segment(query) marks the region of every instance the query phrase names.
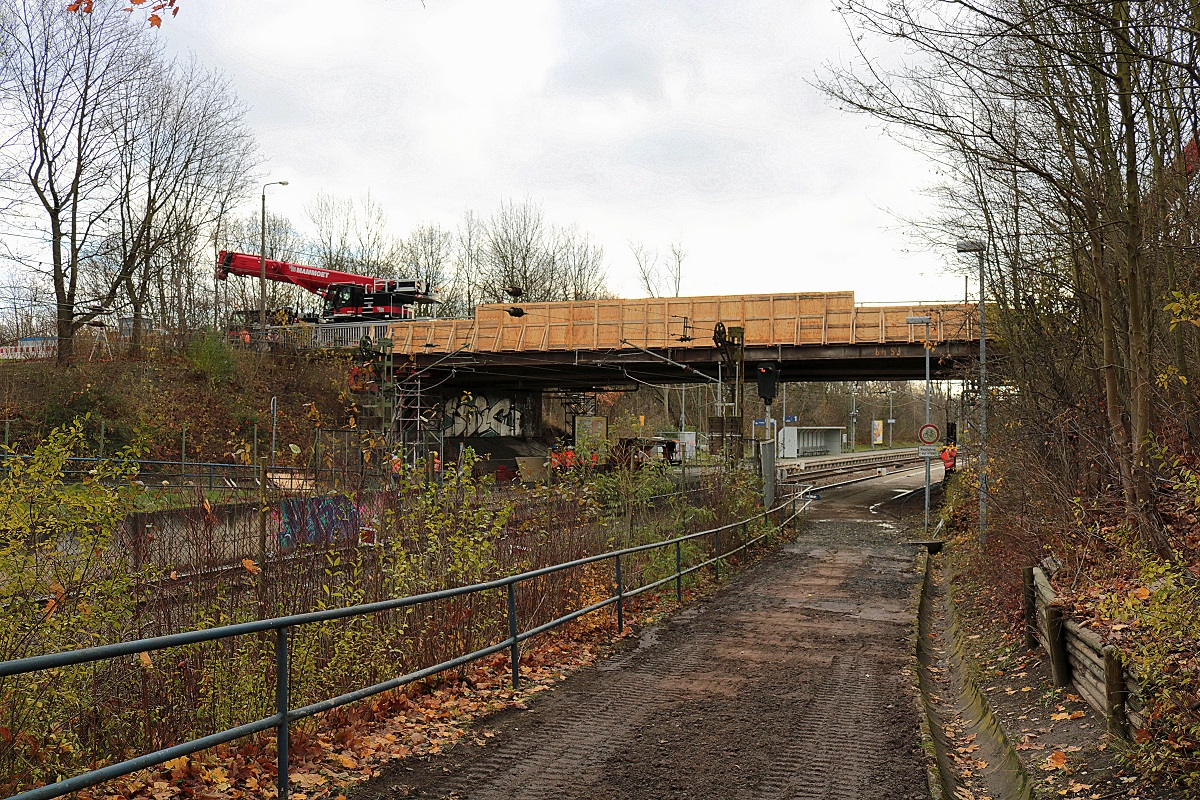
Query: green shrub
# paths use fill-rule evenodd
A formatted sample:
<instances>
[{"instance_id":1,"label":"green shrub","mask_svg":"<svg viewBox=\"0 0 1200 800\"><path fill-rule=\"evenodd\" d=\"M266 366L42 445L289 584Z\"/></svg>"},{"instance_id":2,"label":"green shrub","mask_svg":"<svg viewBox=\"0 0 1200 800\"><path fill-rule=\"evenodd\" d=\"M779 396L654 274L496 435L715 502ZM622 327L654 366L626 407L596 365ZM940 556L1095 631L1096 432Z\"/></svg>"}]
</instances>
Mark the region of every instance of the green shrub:
<instances>
[{"instance_id":1,"label":"green shrub","mask_svg":"<svg viewBox=\"0 0 1200 800\"><path fill-rule=\"evenodd\" d=\"M0 661L62 651L128 638L134 631L135 579L112 546L113 535L134 504L136 467L132 450L121 451L116 458L97 464L81 483L67 483L63 477L67 460L84 447L83 419L57 429L28 456L18 457L11 449L4 452L6 473L0 483L0 649ZM87 751L112 736L113 717L90 707L97 674L89 667L77 667L0 679L0 789L12 790L74 770Z\"/></svg>"},{"instance_id":2,"label":"green shrub","mask_svg":"<svg viewBox=\"0 0 1200 800\"><path fill-rule=\"evenodd\" d=\"M1128 625L1132 645L1131 662L1138 674L1145 716L1142 728L1135 732L1133 757L1141 772L1150 776L1169 778L1190 789L1200 789L1200 718L1193 706L1200 693L1200 587L1184 567L1163 561L1148 553L1134 553L1141 572L1141 585L1125 591L1108 594L1098 606L1103 617Z\"/></svg>"},{"instance_id":3,"label":"green shrub","mask_svg":"<svg viewBox=\"0 0 1200 800\"><path fill-rule=\"evenodd\" d=\"M199 337L192 339L188 346L186 353L188 361L199 378L213 385L227 381L233 375L235 366L232 352L225 337L212 333L207 333Z\"/></svg>"}]
</instances>

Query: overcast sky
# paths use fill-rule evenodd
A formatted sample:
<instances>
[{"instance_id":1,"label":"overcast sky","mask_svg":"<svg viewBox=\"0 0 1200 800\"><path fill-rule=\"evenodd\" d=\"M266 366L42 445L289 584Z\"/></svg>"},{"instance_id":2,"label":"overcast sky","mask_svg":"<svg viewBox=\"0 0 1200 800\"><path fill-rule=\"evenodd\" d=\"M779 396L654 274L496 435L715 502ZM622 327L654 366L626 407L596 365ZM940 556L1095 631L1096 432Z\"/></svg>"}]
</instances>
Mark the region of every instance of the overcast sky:
<instances>
[{"instance_id":1,"label":"overcast sky","mask_svg":"<svg viewBox=\"0 0 1200 800\"><path fill-rule=\"evenodd\" d=\"M855 290L861 301L961 299L962 278L942 271L955 255L915 251L893 212L915 216L929 204L921 192L936 180L931 166L863 118L838 111L808 84L825 64L851 58L850 38L829 0L663 0L653 3L615 0L371 0L185 0L180 14L160 32L171 48L225 72L251 109L249 121L263 149L267 179L291 181L270 191L269 206L305 228L303 207L320 190L357 197L368 191L385 206L398 235L425 221L454 227L467 208L489 214L504 197L540 201L550 221L589 230L605 247L612 289L623 296L640 296L629 240L666 250L677 239L688 253L682 294Z\"/></svg>"}]
</instances>

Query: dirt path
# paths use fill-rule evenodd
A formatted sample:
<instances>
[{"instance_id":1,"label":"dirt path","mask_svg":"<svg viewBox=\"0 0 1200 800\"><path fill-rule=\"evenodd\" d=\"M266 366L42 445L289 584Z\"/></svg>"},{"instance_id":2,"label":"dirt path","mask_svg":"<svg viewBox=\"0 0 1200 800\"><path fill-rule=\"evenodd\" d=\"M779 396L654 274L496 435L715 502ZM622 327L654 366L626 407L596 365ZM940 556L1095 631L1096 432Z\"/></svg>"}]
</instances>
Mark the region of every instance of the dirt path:
<instances>
[{"instance_id":1,"label":"dirt path","mask_svg":"<svg viewBox=\"0 0 1200 800\"><path fill-rule=\"evenodd\" d=\"M629 647L539 696L527 711L513 711L489 719L484 727L494 735L483 748L464 744L443 755L419 761L410 759L350 793L352 800L411 797L486 800L494 798L797 798L862 800L928 797L910 678L905 673L913 614L910 601L918 580L913 549L895 544L905 537L874 505L921 481L911 473L826 492L799 538L707 600L642 633Z\"/></svg>"}]
</instances>

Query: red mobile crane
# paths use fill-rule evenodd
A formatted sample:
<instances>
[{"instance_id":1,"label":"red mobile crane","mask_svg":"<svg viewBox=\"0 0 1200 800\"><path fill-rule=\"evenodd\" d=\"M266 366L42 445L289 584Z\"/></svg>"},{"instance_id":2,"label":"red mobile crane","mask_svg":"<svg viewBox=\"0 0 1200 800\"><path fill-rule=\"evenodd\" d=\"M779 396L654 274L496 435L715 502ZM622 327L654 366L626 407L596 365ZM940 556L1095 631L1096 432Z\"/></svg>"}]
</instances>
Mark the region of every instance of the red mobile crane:
<instances>
[{"instance_id":1,"label":"red mobile crane","mask_svg":"<svg viewBox=\"0 0 1200 800\"><path fill-rule=\"evenodd\" d=\"M325 298L319 321L325 322L411 318L413 305L438 302L436 296L420 281L407 279L387 280L321 268L268 259L265 263L266 279L296 285ZM230 275L257 277L261 275L262 263L259 256L223 251L219 254L216 277L223 281Z\"/></svg>"}]
</instances>

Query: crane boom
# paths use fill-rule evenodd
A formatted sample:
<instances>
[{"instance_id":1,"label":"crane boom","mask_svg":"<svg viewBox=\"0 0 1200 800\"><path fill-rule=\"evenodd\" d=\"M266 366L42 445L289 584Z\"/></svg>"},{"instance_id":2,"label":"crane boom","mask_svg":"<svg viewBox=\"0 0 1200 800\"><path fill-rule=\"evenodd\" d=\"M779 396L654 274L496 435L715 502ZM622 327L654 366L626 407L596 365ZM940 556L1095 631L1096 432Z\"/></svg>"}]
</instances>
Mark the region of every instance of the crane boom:
<instances>
[{"instance_id":1,"label":"crane boom","mask_svg":"<svg viewBox=\"0 0 1200 800\"><path fill-rule=\"evenodd\" d=\"M265 275L268 280L296 285L325 299L321 320L326 321L349 321L372 319L411 318L413 305L437 302L437 297L420 281L408 279L383 279L270 259L262 261L259 256L223 251L219 254L216 277L224 281L231 275L259 278L265 268Z\"/></svg>"}]
</instances>

